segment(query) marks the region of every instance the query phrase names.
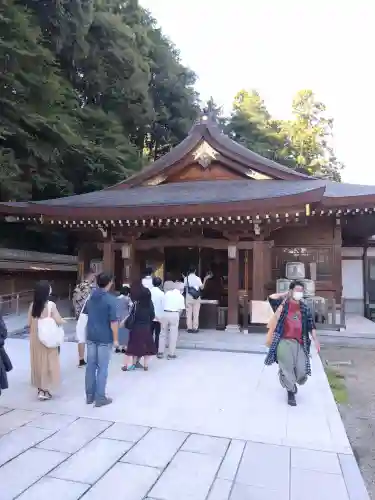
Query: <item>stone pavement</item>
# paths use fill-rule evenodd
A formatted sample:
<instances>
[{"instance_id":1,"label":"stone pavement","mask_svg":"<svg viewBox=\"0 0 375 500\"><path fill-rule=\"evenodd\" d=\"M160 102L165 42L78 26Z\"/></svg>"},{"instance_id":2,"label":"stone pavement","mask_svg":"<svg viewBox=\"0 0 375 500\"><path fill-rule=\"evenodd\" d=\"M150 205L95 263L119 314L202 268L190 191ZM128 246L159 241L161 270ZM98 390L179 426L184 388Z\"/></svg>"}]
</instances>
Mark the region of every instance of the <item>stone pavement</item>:
<instances>
[{"instance_id":1,"label":"stone pavement","mask_svg":"<svg viewBox=\"0 0 375 500\"><path fill-rule=\"evenodd\" d=\"M115 398L112 405L98 409L85 404L83 392L84 371L76 367L76 346L72 343L64 344L61 355L63 382L60 393L50 402L38 402L29 384L28 340L10 339L7 346L15 366L10 378L10 388L0 396L0 493L0 500L78 500L100 500L107 497L113 500L319 500L369 500L318 356L312 356L313 375L306 386L299 390L297 408L288 407L285 402L285 395L278 385L276 367L264 367L264 355L193 350L180 350L177 361L153 360L149 372L120 372L121 356L114 354L110 369L108 393Z\"/></svg>"}]
</instances>

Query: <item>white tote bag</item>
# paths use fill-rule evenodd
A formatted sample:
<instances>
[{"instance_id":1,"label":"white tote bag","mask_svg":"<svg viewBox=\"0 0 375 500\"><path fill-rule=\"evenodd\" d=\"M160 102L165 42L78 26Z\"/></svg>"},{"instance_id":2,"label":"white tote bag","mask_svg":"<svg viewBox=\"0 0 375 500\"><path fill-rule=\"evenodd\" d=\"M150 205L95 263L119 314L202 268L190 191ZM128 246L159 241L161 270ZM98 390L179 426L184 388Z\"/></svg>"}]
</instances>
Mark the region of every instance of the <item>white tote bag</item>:
<instances>
[{"instance_id":1,"label":"white tote bag","mask_svg":"<svg viewBox=\"0 0 375 500\"><path fill-rule=\"evenodd\" d=\"M64 331L62 326L59 326L51 315L52 309L54 303L48 300L47 307L47 317L38 319L38 337L40 341L45 347L50 348L56 348L62 345L64 341Z\"/></svg>"},{"instance_id":2,"label":"white tote bag","mask_svg":"<svg viewBox=\"0 0 375 500\"><path fill-rule=\"evenodd\" d=\"M77 321L76 326L76 338L78 343L86 343L86 331L88 319L88 315L82 312L81 312Z\"/></svg>"},{"instance_id":3,"label":"white tote bag","mask_svg":"<svg viewBox=\"0 0 375 500\"><path fill-rule=\"evenodd\" d=\"M76 326L76 338L77 342L82 344L86 343L87 335L86 330L87 328L88 316L87 314L83 312L87 303L87 302L91 296L91 293L86 300L83 306L77 321Z\"/></svg>"}]
</instances>

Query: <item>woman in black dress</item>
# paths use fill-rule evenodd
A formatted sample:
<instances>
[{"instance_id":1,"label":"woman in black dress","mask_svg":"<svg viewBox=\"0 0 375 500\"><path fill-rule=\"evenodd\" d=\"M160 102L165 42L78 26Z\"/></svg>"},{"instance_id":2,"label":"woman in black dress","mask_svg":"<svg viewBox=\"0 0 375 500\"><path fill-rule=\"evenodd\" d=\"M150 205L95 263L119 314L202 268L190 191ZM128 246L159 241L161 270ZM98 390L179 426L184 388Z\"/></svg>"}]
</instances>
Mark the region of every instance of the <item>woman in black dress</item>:
<instances>
[{"instance_id":1,"label":"woman in black dress","mask_svg":"<svg viewBox=\"0 0 375 500\"><path fill-rule=\"evenodd\" d=\"M152 334L152 323L155 317L154 307L151 298L151 291L140 284L131 287L130 296L135 308L134 319L133 324L130 328L127 350L126 362L122 369L124 371L134 370L136 361L143 357L144 361L143 370L148 371L149 356L156 355L156 349Z\"/></svg>"}]
</instances>

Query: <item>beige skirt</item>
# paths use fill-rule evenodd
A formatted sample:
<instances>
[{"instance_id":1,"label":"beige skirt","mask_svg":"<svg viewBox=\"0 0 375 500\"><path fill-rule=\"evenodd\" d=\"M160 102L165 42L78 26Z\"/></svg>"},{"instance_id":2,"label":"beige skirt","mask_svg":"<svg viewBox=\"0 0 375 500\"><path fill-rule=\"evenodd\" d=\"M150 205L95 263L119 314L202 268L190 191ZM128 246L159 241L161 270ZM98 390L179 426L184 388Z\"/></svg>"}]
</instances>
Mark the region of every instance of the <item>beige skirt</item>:
<instances>
[{"instance_id":1,"label":"beige skirt","mask_svg":"<svg viewBox=\"0 0 375 500\"><path fill-rule=\"evenodd\" d=\"M49 390L56 389L60 384L60 362L58 348L46 348L39 340L37 330L37 320L33 319L30 329L30 352L31 374L31 383L34 388L45 390Z\"/></svg>"}]
</instances>

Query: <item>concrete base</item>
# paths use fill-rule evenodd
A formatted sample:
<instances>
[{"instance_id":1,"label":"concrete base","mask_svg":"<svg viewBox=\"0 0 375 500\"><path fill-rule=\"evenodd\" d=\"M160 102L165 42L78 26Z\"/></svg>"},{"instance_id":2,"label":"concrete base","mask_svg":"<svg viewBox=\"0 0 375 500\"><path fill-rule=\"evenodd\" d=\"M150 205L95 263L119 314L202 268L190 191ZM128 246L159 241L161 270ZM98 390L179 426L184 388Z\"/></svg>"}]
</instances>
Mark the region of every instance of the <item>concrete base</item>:
<instances>
[{"instance_id":1,"label":"concrete base","mask_svg":"<svg viewBox=\"0 0 375 500\"><path fill-rule=\"evenodd\" d=\"M241 329L240 329L239 325L230 325L228 324L225 329L226 332L231 333L241 333Z\"/></svg>"}]
</instances>

